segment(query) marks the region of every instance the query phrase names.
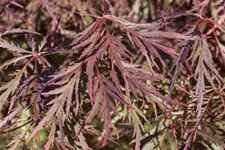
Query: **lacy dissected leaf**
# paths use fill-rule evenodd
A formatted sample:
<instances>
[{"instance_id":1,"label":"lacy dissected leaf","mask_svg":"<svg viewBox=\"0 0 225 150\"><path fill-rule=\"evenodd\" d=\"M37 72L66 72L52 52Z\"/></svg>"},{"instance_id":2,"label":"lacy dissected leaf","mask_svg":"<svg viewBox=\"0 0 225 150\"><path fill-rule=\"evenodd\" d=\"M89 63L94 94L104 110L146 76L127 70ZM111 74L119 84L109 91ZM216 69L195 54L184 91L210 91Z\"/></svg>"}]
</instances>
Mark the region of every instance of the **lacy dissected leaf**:
<instances>
[{"instance_id":1,"label":"lacy dissected leaf","mask_svg":"<svg viewBox=\"0 0 225 150\"><path fill-rule=\"evenodd\" d=\"M92 150L88 145L86 141L86 139L81 131L80 134L78 136L78 140L76 142L76 146L75 144L76 149L83 150ZM80 129L80 125L76 124L74 127L75 131L78 131Z\"/></svg>"},{"instance_id":2,"label":"lacy dissected leaf","mask_svg":"<svg viewBox=\"0 0 225 150\"><path fill-rule=\"evenodd\" d=\"M79 38L78 38L71 44L69 45L72 46L76 46L80 44L82 45L82 41L83 42L88 39L92 37L93 36L89 36L94 33L93 32L97 31L95 30L100 31L96 29L101 26L98 25L102 22L102 19L99 19L95 22L91 24L93 25L91 25L82 32L78 34ZM88 41L91 42L93 41Z\"/></svg>"},{"instance_id":3,"label":"lacy dissected leaf","mask_svg":"<svg viewBox=\"0 0 225 150\"><path fill-rule=\"evenodd\" d=\"M144 131L144 128L140 119L139 118L139 117L135 110L131 109L129 109L129 122L131 122L134 126L133 138L134 136L136 137L135 140L135 150L139 150L140 148L140 144L141 144L140 142L142 138L141 130Z\"/></svg>"},{"instance_id":4,"label":"lacy dissected leaf","mask_svg":"<svg viewBox=\"0 0 225 150\"><path fill-rule=\"evenodd\" d=\"M52 146L55 138L56 126L54 119L52 119L51 125L51 129L49 135L48 134L48 139L44 147L44 150L49 150L51 146L51 144Z\"/></svg>"},{"instance_id":5,"label":"lacy dissected leaf","mask_svg":"<svg viewBox=\"0 0 225 150\"><path fill-rule=\"evenodd\" d=\"M13 96L11 97L10 98L10 105L8 111L9 114L11 111L17 103L16 102L20 101L25 95L26 97L30 89L31 90L34 86L34 82L36 78L36 76L34 75L29 75L31 76L26 76L17 88ZM36 92L35 94L30 97L34 97L38 94ZM23 104L23 106L26 106L26 104Z\"/></svg>"},{"instance_id":6,"label":"lacy dissected leaf","mask_svg":"<svg viewBox=\"0 0 225 150\"><path fill-rule=\"evenodd\" d=\"M46 38L45 36L39 45L38 48L38 52L44 51L43 50L43 49L47 42L47 37L48 39L47 35Z\"/></svg>"},{"instance_id":7,"label":"lacy dissected leaf","mask_svg":"<svg viewBox=\"0 0 225 150\"><path fill-rule=\"evenodd\" d=\"M214 77L216 78L218 82L221 81L222 81L222 77L221 77L216 69L213 65L213 62L211 53L209 49L209 47L206 40L204 39L196 42L196 50L193 52L192 57L192 66L194 66L194 64L197 60L198 59L197 65L195 70L195 74L194 75L196 79L197 77L196 94L197 99L198 97L197 112L198 112L197 115L199 117L201 115L203 102L205 89L205 78L211 85L211 86L215 87L213 78ZM209 71L210 69L210 73ZM212 76L213 74L213 77Z\"/></svg>"},{"instance_id":8,"label":"lacy dissected leaf","mask_svg":"<svg viewBox=\"0 0 225 150\"><path fill-rule=\"evenodd\" d=\"M53 8L52 10L51 6L55 6L49 1L45 0L41 0L40 2L42 5L42 7L44 7L49 15L52 19L52 28L53 32L55 29L59 24L57 17L53 11Z\"/></svg>"},{"instance_id":9,"label":"lacy dissected leaf","mask_svg":"<svg viewBox=\"0 0 225 150\"><path fill-rule=\"evenodd\" d=\"M87 117L86 121L88 122L86 123L90 123L92 119L93 119L95 115L97 115L100 110L102 101L103 101L103 97L101 89L100 89L95 93L94 100L95 98L95 102L93 106L92 107L91 111L90 111L88 116Z\"/></svg>"},{"instance_id":10,"label":"lacy dissected leaf","mask_svg":"<svg viewBox=\"0 0 225 150\"><path fill-rule=\"evenodd\" d=\"M4 36L5 35L13 34L22 33L28 33L35 34L39 35L40 34L34 31L28 30L27 30L19 28L11 28L13 29L9 29L1 33L0 32L0 37Z\"/></svg>"},{"instance_id":11,"label":"lacy dissected leaf","mask_svg":"<svg viewBox=\"0 0 225 150\"><path fill-rule=\"evenodd\" d=\"M131 89L131 91L137 97L138 90L139 90L145 95L151 96L152 95L158 97L163 100L168 104L175 104L183 106L185 106L187 105L183 103L176 100L172 100L172 99L168 97L163 95L158 91L157 91L155 87L148 84L147 83L148 79L149 80L152 82L163 81L164 79L158 75L156 74L154 75L148 72L147 71L125 63L123 63L124 66L127 73L126 78L126 79L128 82L129 80L128 85Z\"/></svg>"},{"instance_id":12,"label":"lacy dissected leaf","mask_svg":"<svg viewBox=\"0 0 225 150\"><path fill-rule=\"evenodd\" d=\"M12 123L11 120L20 114L21 111L22 113L23 107L21 106L19 107L14 110L11 110L13 111L1 121L0 122L0 132L2 132L6 129L8 129L8 125L9 127Z\"/></svg>"},{"instance_id":13,"label":"lacy dissected leaf","mask_svg":"<svg viewBox=\"0 0 225 150\"><path fill-rule=\"evenodd\" d=\"M13 43L12 42L10 43L4 40L0 39L0 47L7 49L9 51L21 53L26 53L24 54L29 53L27 54L33 53L31 52L19 47L20 46L17 46Z\"/></svg>"},{"instance_id":14,"label":"lacy dissected leaf","mask_svg":"<svg viewBox=\"0 0 225 150\"><path fill-rule=\"evenodd\" d=\"M88 74L88 83L87 83L90 99L90 100L93 104L94 101L93 96L93 83L94 71L94 67L96 59L95 58L91 58L87 63L86 66L86 70Z\"/></svg>"},{"instance_id":15,"label":"lacy dissected leaf","mask_svg":"<svg viewBox=\"0 0 225 150\"><path fill-rule=\"evenodd\" d=\"M105 146L109 137L110 129L111 126L112 128L112 125L110 111L112 109L116 110L115 109L110 99L109 98L109 97L105 91L104 90L103 95L104 95L103 102L100 112L101 115L102 113L104 120L104 129L103 131L104 135L104 139L102 145L102 147Z\"/></svg>"},{"instance_id":16,"label":"lacy dissected leaf","mask_svg":"<svg viewBox=\"0 0 225 150\"><path fill-rule=\"evenodd\" d=\"M15 91L20 83L21 79L24 73L25 75L26 71L26 65L24 68L18 71L18 73L17 73L15 78L10 81L6 84L0 87L0 92L2 92L0 96L0 108L1 110L3 106L7 100L11 95L15 93Z\"/></svg>"},{"instance_id":17,"label":"lacy dissected leaf","mask_svg":"<svg viewBox=\"0 0 225 150\"><path fill-rule=\"evenodd\" d=\"M148 90L149 89L151 88L150 85L144 84L147 80L155 81L159 81L163 79L158 76L155 75L155 76L148 72L142 69L138 68L140 66L136 65L125 63L123 59L120 58L122 57L117 56L115 52L115 49L110 47L109 49L110 58L113 65L114 67L114 64L119 68L120 72L123 72L122 76L124 80L126 83L126 94L129 101L130 93L131 92L127 92L131 90L135 97L138 97L137 90L138 89L140 89L143 93L144 89L145 86ZM160 98L166 99L170 101L171 102L174 100L169 100L170 99L164 96L163 96L158 92L157 91L153 92L153 88L152 87L151 91L152 94L158 96L158 97L161 96ZM114 72L114 76L112 76L116 85L119 86L119 82L117 78L116 80L116 76ZM141 79L143 82L143 85L137 85L137 84ZM120 91L120 94L119 93L116 95L120 95L122 93ZM174 103L178 103L181 104L180 102L176 102L174 101ZM113 70L111 71L114 71L114 68L112 68ZM137 80L134 79L136 78ZM136 88L135 86L136 83Z\"/></svg>"},{"instance_id":18,"label":"lacy dissected leaf","mask_svg":"<svg viewBox=\"0 0 225 150\"><path fill-rule=\"evenodd\" d=\"M77 64L69 65L65 68L64 68L58 72L58 73L51 76L52 78L53 79L49 81L51 82L55 80L58 80L65 77L66 78L68 78L68 75L70 77L74 72L76 69L80 69L78 68L80 67L82 63L75 63Z\"/></svg>"},{"instance_id":19,"label":"lacy dissected leaf","mask_svg":"<svg viewBox=\"0 0 225 150\"><path fill-rule=\"evenodd\" d=\"M29 38L27 38L28 43L32 49L32 52L24 49L18 46L11 42L10 44L8 41L1 39L0 42L0 47L1 47L8 50L8 51L13 52L11 53L15 56L11 59L6 61L2 64L0 66L0 70L4 68L9 66L10 65L16 65L22 62L30 67L31 69L34 68L33 64L30 62L33 60L37 60L40 65L43 65L43 69L46 66L50 67L51 66L48 61L42 56L47 53L45 52L38 52L38 54L35 50L35 45L36 45L32 36L30 34ZM39 50L41 50L46 42L45 39L44 40L45 42L40 44ZM25 62L27 63L24 63Z\"/></svg>"},{"instance_id":20,"label":"lacy dissected leaf","mask_svg":"<svg viewBox=\"0 0 225 150\"><path fill-rule=\"evenodd\" d=\"M124 101L124 100L121 90L116 87L112 82L107 79L103 77L100 79L102 79L104 84L104 88L107 94L108 95L114 99L118 101L128 105L128 106L130 105L126 103L128 102Z\"/></svg>"},{"instance_id":21,"label":"lacy dissected leaf","mask_svg":"<svg viewBox=\"0 0 225 150\"><path fill-rule=\"evenodd\" d=\"M21 56L19 57L15 57L12 59L8 60L2 64L0 66L0 70L1 70L6 67L6 69L9 65L14 64L15 66L16 63L21 61L27 58L32 56L32 54L28 54L28 55Z\"/></svg>"},{"instance_id":22,"label":"lacy dissected leaf","mask_svg":"<svg viewBox=\"0 0 225 150\"><path fill-rule=\"evenodd\" d=\"M181 64L182 63L187 59L188 54L188 50L185 46L183 49L182 47L180 54L178 58L177 58L175 71L173 76L169 90L169 93L170 97L174 88L175 82L178 76L179 72L180 72Z\"/></svg>"},{"instance_id":23,"label":"lacy dissected leaf","mask_svg":"<svg viewBox=\"0 0 225 150\"><path fill-rule=\"evenodd\" d=\"M212 97L215 95L214 91L208 99L207 94L208 93L210 92L205 90L207 90L206 85L209 84L212 88L212 92L216 87L215 80L220 84L222 80L221 76L219 75L218 70L214 67L214 63L212 59L212 55L209 49L209 46L206 39L202 39L197 41L196 40L191 57L192 59L192 67L196 66L194 74L194 76L197 81L197 83L195 91L195 97L193 101L197 101L197 105L195 106L194 106L196 113L197 114L193 114L189 111L193 111L193 105L192 107L189 105L190 110L188 110L190 115L188 116L189 120L187 120L191 122L195 125L191 127L190 128L188 132L186 132L187 138L184 144L184 149L186 150L190 148L194 140L196 140L197 136L198 136L199 130L204 129L202 126L204 121L206 121L202 119L206 116L210 106L211 106ZM195 65L196 61L198 63Z\"/></svg>"},{"instance_id":24,"label":"lacy dissected leaf","mask_svg":"<svg viewBox=\"0 0 225 150\"><path fill-rule=\"evenodd\" d=\"M164 63L159 54L157 49L159 49L166 53L167 53L173 57L177 55L177 54L174 48L173 50L170 45L165 45L162 43L166 43L168 39L187 40L193 40L193 37L188 36L183 34L172 32L167 32L159 30L164 26L164 25L165 24L153 22L155 23L138 24L130 22L114 16L108 15L104 15L104 19L105 17L113 22L119 23L119 24L126 32L130 40L135 43L136 46L141 50L143 54L146 58L149 64L150 69L151 67L150 59L148 55L148 53L150 53L157 58L160 59L161 63L164 64ZM156 64L152 59L152 63Z\"/></svg>"},{"instance_id":25,"label":"lacy dissected leaf","mask_svg":"<svg viewBox=\"0 0 225 150\"><path fill-rule=\"evenodd\" d=\"M30 136L27 140L28 141L35 136L40 129L53 117L61 111L63 110L64 106L65 105L66 105L65 108L66 115L68 115L71 107L72 102L76 84L77 81L79 81L81 65L79 64L74 64L67 68L67 69L64 74L60 75L54 76L55 80L57 79L58 81L61 77L61 82L64 82L67 78L69 79L67 83L65 83L65 85L59 87L47 92L43 93L42 94L42 95L47 97L50 96L55 96L55 98L48 103L49 107L50 107L45 116L39 123L35 128ZM58 83L59 84L60 84L59 80Z\"/></svg>"},{"instance_id":26,"label":"lacy dissected leaf","mask_svg":"<svg viewBox=\"0 0 225 150\"><path fill-rule=\"evenodd\" d=\"M171 96L173 90L175 85L175 82L181 70L182 64L186 62L188 58L190 46L195 42L193 41L187 41L183 42L181 47L182 47L180 51L180 53L177 59L176 58L175 66L175 70L174 74L172 78L172 81L170 82L169 95ZM192 36L198 33L196 31L196 26L194 26L188 30L187 33L187 34Z\"/></svg>"},{"instance_id":27,"label":"lacy dissected leaf","mask_svg":"<svg viewBox=\"0 0 225 150\"><path fill-rule=\"evenodd\" d=\"M80 58L86 58L86 70L88 77L88 93L90 97L91 102L93 103L93 96L94 98L93 89L93 82L95 82L95 67L93 66L98 66L98 60L103 60L104 52L108 49L110 61L111 66L106 66L112 69L112 74L113 83L108 82L106 78L101 78L106 81L109 96L114 98L121 102L126 102L121 98L123 93L120 89L117 72L114 67L115 66L122 72L123 72L122 76L126 84L126 93L127 97L130 97L128 92L132 87L132 93L138 98L138 93L134 88L142 89L138 87L145 85L137 85L133 84L127 76L127 71L124 67L122 63L126 59L130 59L131 53L121 41L108 33L104 36L100 37L100 24L102 23L103 19L107 19L113 22L119 23L126 31L128 34L132 35L131 37L134 42L140 49L143 53L147 60L153 73L153 70L151 66L152 62L158 67L156 62L150 57L148 53L152 53L155 57L159 59L162 64L165 64L159 53L157 49L160 49L171 55L175 56L176 52L171 48L167 48L163 45L159 45L157 40L150 40L157 35L161 35L163 31L154 32L164 26L160 23L144 24L138 24L132 23L122 19L115 17L106 15L99 19L83 32L80 35L80 36L71 46L76 49L78 48L85 47ZM149 77L144 78L145 74L140 71L139 75L138 73L133 74L137 71L132 71L133 76L142 77L143 83L157 77L147 78ZM190 37L182 35L177 33L173 34L171 32L173 38L178 39L190 39ZM156 92L151 92L153 95L160 96L167 100L169 99L155 91ZM162 39L168 39L170 33L166 33L164 38L162 34ZM147 32L150 34L153 32L152 37L143 34ZM101 38L98 41L94 39L94 35ZM147 86L149 85L144 86L151 91L154 91ZM104 62L107 64L108 59ZM92 33L90 37L87 36ZM140 78L136 80L139 82ZM94 40L94 42L90 42ZM173 100L169 100L171 102Z\"/></svg>"}]
</instances>

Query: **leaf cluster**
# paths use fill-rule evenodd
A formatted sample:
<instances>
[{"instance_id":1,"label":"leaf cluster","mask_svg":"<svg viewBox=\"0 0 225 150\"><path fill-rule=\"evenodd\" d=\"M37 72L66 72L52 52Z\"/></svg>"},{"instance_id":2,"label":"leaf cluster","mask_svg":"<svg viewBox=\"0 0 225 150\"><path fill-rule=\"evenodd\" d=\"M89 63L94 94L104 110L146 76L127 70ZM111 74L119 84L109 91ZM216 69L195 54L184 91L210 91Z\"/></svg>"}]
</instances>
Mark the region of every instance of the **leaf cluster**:
<instances>
[{"instance_id":1,"label":"leaf cluster","mask_svg":"<svg viewBox=\"0 0 225 150\"><path fill-rule=\"evenodd\" d=\"M110 1L104 0L97 1L89 0L85 1L75 0L43 0L37 1L15 0L1 0L0 5L0 109L0 147L4 149L72 149L80 149L84 150L97 149L133 149L137 150L160 149L225 149L224 137L225 97L224 93L225 33L224 1L195 0L191 1L174 1L114 0Z\"/></svg>"}]
</instances>

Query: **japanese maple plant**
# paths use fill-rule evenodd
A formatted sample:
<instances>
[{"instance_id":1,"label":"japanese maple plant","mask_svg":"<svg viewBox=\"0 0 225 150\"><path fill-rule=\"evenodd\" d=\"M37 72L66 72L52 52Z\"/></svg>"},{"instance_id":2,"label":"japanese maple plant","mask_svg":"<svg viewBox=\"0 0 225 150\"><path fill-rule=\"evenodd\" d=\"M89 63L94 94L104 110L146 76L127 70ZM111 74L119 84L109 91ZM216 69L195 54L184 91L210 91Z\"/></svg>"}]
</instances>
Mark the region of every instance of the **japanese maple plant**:
<instances>
[{"instance_id":1,"label":"japanese maple plant","mask_svg":"<svg viewBox=\"0 0 225 150\"><path fill-rule=\"evenodd\" d=\"M146 1L142 0L88 0L84 1L76 0L0 0L0 129L0 149L72 149L88 150L93 149L133 149L137 150L164 149L175 149L187 150L192 148L201 149L225 149L225 97L224 93L225 61L225 2L221 0L167 0L163 1L159 0Z\"/></svg>"}]
</instances>

